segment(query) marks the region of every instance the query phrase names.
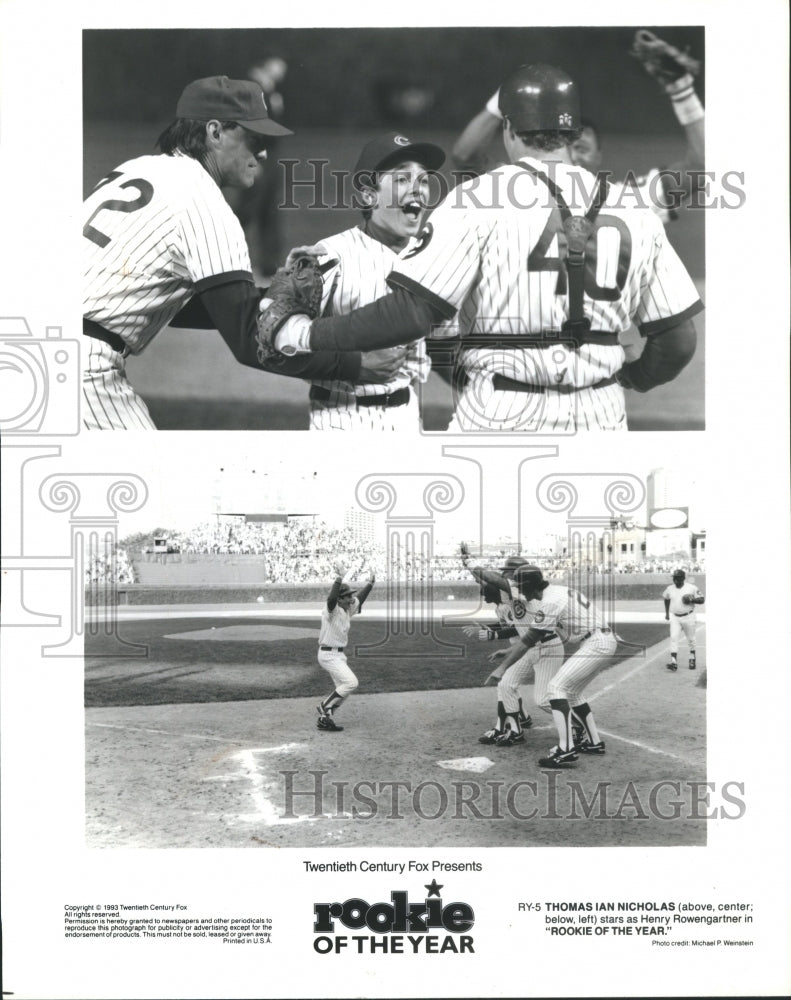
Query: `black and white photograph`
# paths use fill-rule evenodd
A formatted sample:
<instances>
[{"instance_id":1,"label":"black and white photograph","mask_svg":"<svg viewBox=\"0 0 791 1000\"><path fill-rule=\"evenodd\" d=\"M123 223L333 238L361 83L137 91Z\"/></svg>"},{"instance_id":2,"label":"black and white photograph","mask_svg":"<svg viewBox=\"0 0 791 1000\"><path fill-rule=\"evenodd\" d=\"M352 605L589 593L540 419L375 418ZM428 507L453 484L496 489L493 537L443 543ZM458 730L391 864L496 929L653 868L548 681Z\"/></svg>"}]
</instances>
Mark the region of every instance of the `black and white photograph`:
<instances>
[{"instance_id":1,"label":"black and white photograph","mask_svg":"<svg viewBox=\"0 0 791 1000\"><path fill-rule=\"evenodd\" d=\"M91 0L0 0L0 444L2 448L2 576L0 710L3 994L21 1000L255 1000L262 997L788 996L789 794L772 706L787 704L789 408L788 9L778 0L650 3L398 10L150 2L123 9Z\"/></svg>"},{"instance_id":2,"label":"black and white photograph","mask_svg":"<svg viewBox=\"0 0 791 1000\"><path fill-rule=\"evenodd\" d=\"M713 195L705 187L705 32L702 27L670 26L663 37L639 28L498 28L86 31L83 36L84 126L84 330L91 348L83 375L83 426L88 429L283 429L570 434L590 430L701 430L705 425L705 214ZM720 196L735 208L745 195L732 175ZM572 216L585 219L578 249L564 226ZM312 317L310 343L286 343ZM192 81L187 66L216 70ZM168 67L152 81L148 59Z\"/></svg>"},{"instance_id":3,"label":"black and white photograph","mask_svg":"<svg viewBox=\"0 0 791 1000\"><path fill-rule=\"evenodd\" d=\"M706 490L690 470L662 467L574 472L530 448L518 449L523 466L472 461L475 448L452 458L378 467L375 451L360 451L347 463L345 484L334 486L333 460L308 447L267 466L221 441L186 484L182 463L165 452L138 476L160 500L118 520L118 543L88 557L85 653L86 745L86 841L94 847L665 846L706 844L706 821L695 800L706 777ZM504 488L493 507L482 481L496 469Z\"/></svg>"}]
</instances>

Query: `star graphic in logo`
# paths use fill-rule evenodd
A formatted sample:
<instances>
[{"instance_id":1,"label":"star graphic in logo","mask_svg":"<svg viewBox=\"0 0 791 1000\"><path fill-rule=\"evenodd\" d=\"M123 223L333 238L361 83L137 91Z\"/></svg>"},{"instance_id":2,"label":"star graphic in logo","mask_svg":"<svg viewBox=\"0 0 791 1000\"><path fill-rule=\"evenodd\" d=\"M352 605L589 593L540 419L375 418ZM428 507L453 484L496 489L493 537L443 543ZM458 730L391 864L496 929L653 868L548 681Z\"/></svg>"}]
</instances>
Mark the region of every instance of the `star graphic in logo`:
<instances>
[{"instance_id":1,"label":"star graphic in logo","mask_svg":"<svg viewBox=\"0 0 791 1000\"><path fill-rule=\"evenodd\" d=\"M436 879L432 879L432 883L424 885L428 891L426 897L435 896L433 895L440 896L440 891L444 886L440 884L437 884Z\"/></svg>"}]
</instances>

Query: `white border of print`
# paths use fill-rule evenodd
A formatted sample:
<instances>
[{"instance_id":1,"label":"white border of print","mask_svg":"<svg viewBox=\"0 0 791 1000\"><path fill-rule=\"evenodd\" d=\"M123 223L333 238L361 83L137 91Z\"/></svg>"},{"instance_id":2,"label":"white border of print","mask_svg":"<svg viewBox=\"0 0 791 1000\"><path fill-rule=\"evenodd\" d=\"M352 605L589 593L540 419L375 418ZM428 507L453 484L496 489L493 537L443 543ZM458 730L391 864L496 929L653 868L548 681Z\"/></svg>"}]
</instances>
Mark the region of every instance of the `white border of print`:
<instances>
[{"instance_id":1,"label":"white border of print","mask_svg":"<svg viewBox=\"0 0 791 1000\"><path fill-rule=\"evenodd\" d=\"M2 629L3 902L5 987L18 997L151 997L585 995L767 995L788 993L789 797L782 723L775 710L790 703L785 617L788 604L788 441L787 10L781 0L758 0L748 8L727 0L721 3L610 4L599 18L590 3L534 4L496 12L497 23L567 24L706 24L708 170L743 169L748 200L739 212L711 212L707 219L707 430L659 443L665 454L697 462L720 498L708 532L714 543L708 565L709 659L720 679L709 687L710 774L746 783L748 811L741 821L712 823L705 849L486 851L488 894L477 912L476 956L456 958L450 967L440 955L378 962L317 956L304 946L313 901L360 889L360 882L298 878L284 853L272 851L86 851L83 842L82 664L78 658L42 660L26 629ZM24 316L37 337L56 325L75 337L80 313L79 282L72 266L81 195L81 30L89 28L294 26L293 12L230 1L221 7L178 2L123 5L0 0L0 187L2 230L0 316ZM716 899L755 904L754 947L717 952L713 963L703 949L661 949L631 941L554 943L521 921L518 899L575 899L585 897ZM79 942L63 939L63 904L118 901L133 891L188 899L218 912L269 911L284 932L271 949L174 947L169 943ZM362 12L312 3L299 7L303 24L355 25ZM97 471L89 440L56 441L66 468ZM51 606L60 585L55 571L25 597L30 606ZM439 25L447 14L433 3L393 14ZM4 547L24 499L4 491ZM479 878L466 875L453 882L459 898L481 897ZM114 469L123 472L125 451L145 445L131 434L118 440ZM480 24L480 8L456 7L458 24ZM364 12L371 26L393 24L388 7ZM29 557L53 551L43 529ZM372 897L391 888L386 879L370 886ZM447 860L467 860L451 850Z\"/></svg>"}]
</instances>

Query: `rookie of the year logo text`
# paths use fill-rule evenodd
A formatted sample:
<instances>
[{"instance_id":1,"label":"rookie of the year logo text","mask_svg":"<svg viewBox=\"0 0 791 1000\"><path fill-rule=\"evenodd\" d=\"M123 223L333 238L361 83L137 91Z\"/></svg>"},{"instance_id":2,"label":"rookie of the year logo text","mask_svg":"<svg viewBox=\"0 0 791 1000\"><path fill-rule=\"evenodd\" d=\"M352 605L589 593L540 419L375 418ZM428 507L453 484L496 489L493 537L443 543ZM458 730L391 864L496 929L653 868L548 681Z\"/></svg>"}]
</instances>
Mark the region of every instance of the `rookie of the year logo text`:
<instances>
[{"instance_id":1,"label":"rookie of the year logo text","mask_svg":"<svg viewBox=\"0 0 791 1000\"><path fill-rule=\"evenodd\" d=\"M446 954L474 954L473 937L466 933L474 925L474 911L468 903L456 901L444 904L439 891L444 887L433 880L422 903L410 903L406 891L392 891L389 902L370 903L357 897L340 902L314 903L314 950L320 954L338 953L347 949L362 954ZM336 933L337 924L363 933L348 935Z\"/></svg>"}]
</instances>

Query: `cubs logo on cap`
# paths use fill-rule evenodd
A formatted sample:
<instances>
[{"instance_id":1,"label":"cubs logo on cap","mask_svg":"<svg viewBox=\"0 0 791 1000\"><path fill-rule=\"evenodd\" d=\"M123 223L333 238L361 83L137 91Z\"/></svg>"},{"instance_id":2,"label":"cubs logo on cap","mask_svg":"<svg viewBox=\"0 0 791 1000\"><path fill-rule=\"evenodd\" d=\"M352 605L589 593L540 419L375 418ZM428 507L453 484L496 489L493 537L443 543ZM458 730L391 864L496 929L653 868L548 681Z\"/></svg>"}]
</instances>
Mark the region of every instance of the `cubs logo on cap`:
<instances>
[{"instance_id":1,"label":"cubs logo on cap","mask_svg":"<svg viewBox=\"0 0 791 1000\"><path fill-rule=\"evenodd\" d=\"M438 170L445 161L445 154L441 147L430 143L414 142L402 134L395 132L388 132L370 141L363 147L354 170L355 174L371 175L407 160L413 160L432 172Z\"/></svg>"}]
</instances>

